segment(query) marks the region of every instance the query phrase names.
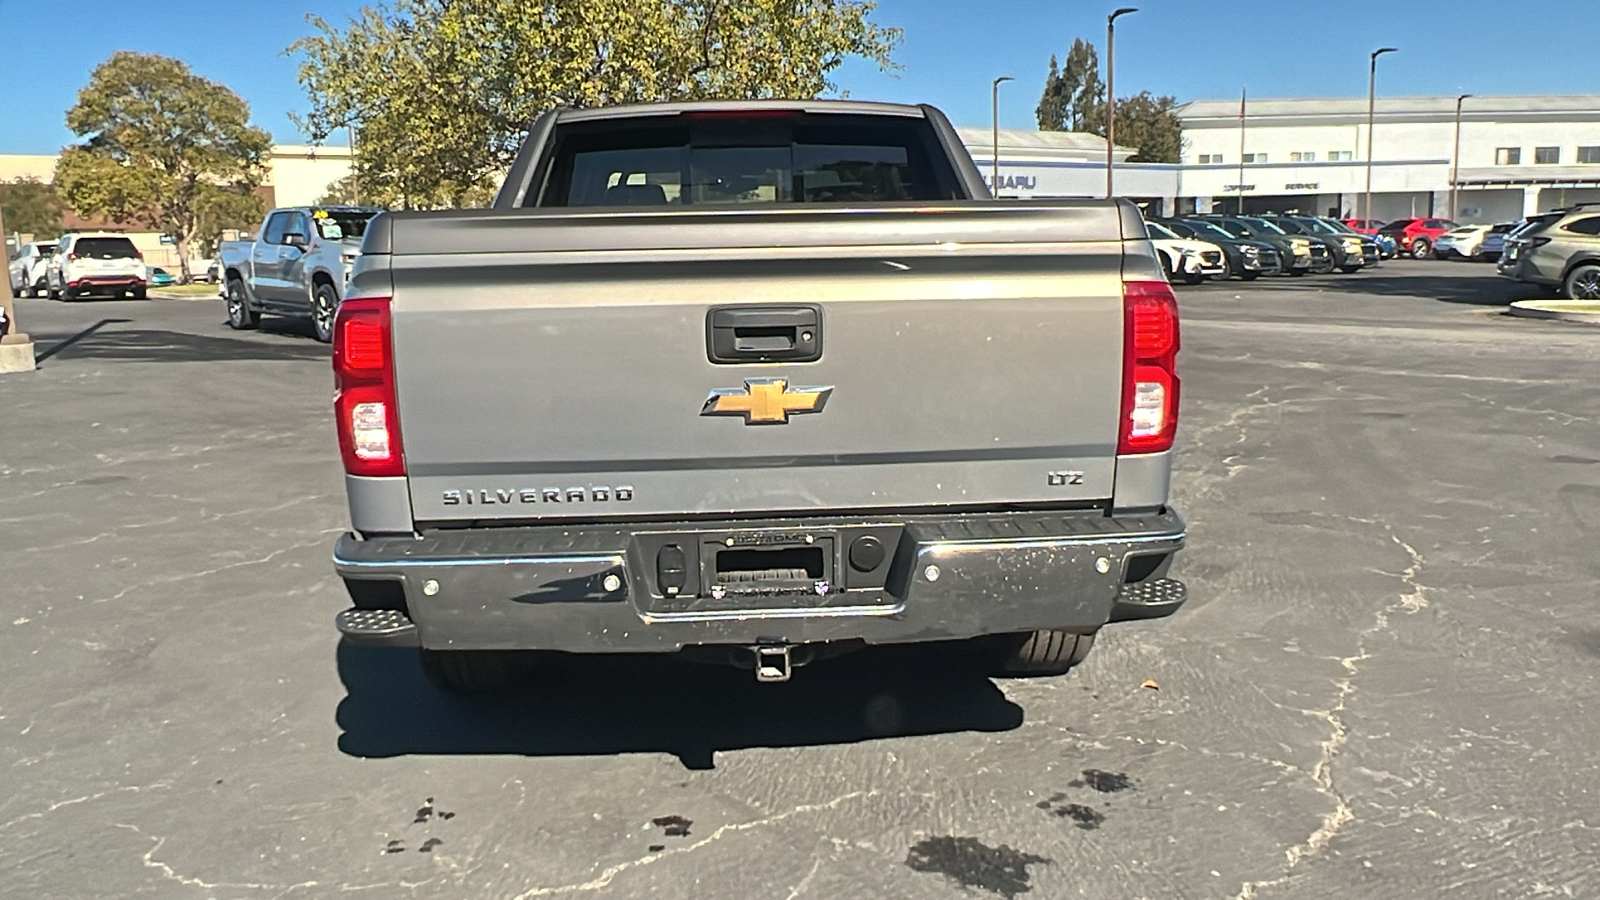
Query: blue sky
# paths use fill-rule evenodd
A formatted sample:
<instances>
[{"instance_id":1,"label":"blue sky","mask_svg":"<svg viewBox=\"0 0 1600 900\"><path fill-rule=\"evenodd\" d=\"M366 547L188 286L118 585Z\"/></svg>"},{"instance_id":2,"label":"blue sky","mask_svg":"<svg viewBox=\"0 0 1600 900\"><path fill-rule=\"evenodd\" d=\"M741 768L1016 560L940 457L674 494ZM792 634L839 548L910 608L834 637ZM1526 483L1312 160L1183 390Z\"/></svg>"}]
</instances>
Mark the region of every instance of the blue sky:
<instances>
[{"instance_id":1,"label":"blue sky","mask_svg":"<svg viewBox=\"0 0 1600 900\"><path fill-rule=\"evenodd\" d=\"M1509 14L1505 0L1460 0L1411 4L1364 0L1333 4L1196 0L1132 0L1142 11L1118 21L1117 93L1151 90L1185 100L1236 96L1246 86L1253 96L1360 96L1366 89L1366 53L1382 45L1402 48L1380 62L1379 92L1390 95L1600 93L1600 73L1589 63L1561 53L1551 23L1600 20L1600 0L1544 0L1537 15ZM308 12L339 22L363 4L356 0L75 0L66 6L27 0L0 1L0 153L52 153L73 139L62 120L94 66L121 48L184 58L201 75L225 83L251 103L256 122L285 144L301 140L287 115L307 105L284 48L309 32ZM1018 80L1001 88L1001 125L1029 129L1050 54L1062 54L1078 35L1103 44L1105 14L1118 3L1058 0L880 0L876 20L905 29L905 42L896 55L904 70L890 76L856 62L843 67L837 80L855 98L934 103L959 124L988 124L990 79L1005 74Z\"/></svg>"}]
</instances>

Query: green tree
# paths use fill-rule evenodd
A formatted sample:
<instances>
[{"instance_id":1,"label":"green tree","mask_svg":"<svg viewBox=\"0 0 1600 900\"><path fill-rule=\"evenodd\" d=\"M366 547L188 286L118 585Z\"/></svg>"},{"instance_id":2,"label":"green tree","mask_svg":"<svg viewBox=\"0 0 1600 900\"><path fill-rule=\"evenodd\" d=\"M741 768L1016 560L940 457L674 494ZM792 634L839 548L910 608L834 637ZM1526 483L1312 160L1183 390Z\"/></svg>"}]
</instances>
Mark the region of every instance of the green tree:
<instances>
[{"instance_id":1,"label":"green tree","mask_svg":"<svg viewBox=\"0 0 1600 900\"><path fill-rule=\"evenodd\" d=\"M1081 39L1075 39L1064 61L1058 65L1056 57L1052 56L1044 90L1036 114L1040 129L1047 131L1093 131L1104 119L1105 87L1099 76L1098 56L1095 46Z\"/></svg>"},{"instance_id":2,"label":"green tree","mask_svg":"<svg viewBox=\"0 0 1600 900\"><path fill-rule=\"evenodd\" d=\"M1179 104L1172 96L1155 96L1146 91L1133 96L1119 99L1116 108L1116 141L1119 145L1138 148L1138 153L1128 159L1133 162L1179 163L1182 150L1182 126L1177 114Z\"/></svg>"},{"instance_id":3,"label":"green tree","mask_svg":"<svg viewBox=\"0 0 1600 900\"><path fill-rule=\"evenodd\" d=\"M353 173L326 185L322 195L315 201L316 205L338 206L343 205L359 205L363 202L364 196L357 175Z\"/></svg>"},{"instance_id":4,"label":"green tree","mask_svg":"<svg viewBox=\"0 0 1600 900\"><path fill-rule=\"evenodd\" d=\"M872 22L873 3L841 0L394 0L393 6L366 7L341 29L311 16L315 33L288 48L301 58L299 77L312 103L301 125L318 142L339 128L356 128L356 168L366 201L408 208L485 203L536 116L555 106L589 107L620 103L709 98L807 98L837 90L831 75L846 59L860 56L892 69L891 55L901 32Z\"/></svg>"},{"instance_id":5,"label":"green tree","mask_svg":"<svg viewBox=\"0 0 1600 900\"><path fill-rule=\"evenodd\" d=\"M1041 131L1069 130L1105 136L1106 131L1106 90L1099 77L1097 51L1091 43L1076 38L1063 63L1052 56L1043 94L1036 112ZM1138 149L1129 161L1144 162L1178 163L1182 152L1182 128L1177 113L1180 106L1172 96L1156 96L1146 91L1117 101L1117 144Z\"/></svg>"},{"instance_id":6,"label":"green tree","mask_svg":"<svg viewBox=\"0 0 1600 900\"><path fill-rule=\"evenodd\" d=\"M52 185L42 183L33 178L23 178L11 183L0 183L0 209L7 231L34 235L36 239L48 239L60 236L62 229L63 204Z\"/></svg>"},{"instance_id":7,"label":"green tree","mask_svg":"<svg viewBox=\"0 0 1600 900\"><path fill-rule=\"evenodd\" d=\"M272 142L269 133L250 125L248 104L226 87L193 74L183 62L165 57L121 51L96 68L67 116L67 126L85 142L63 149L54 180L61 197L81 214L143 224L171 237L178 248L184 281L190 278L188 258L196 240L213 241L223 228L251 226L260 216L263 204L253 192L265 176L264 160Z\"/></svg>"}]
</instances>

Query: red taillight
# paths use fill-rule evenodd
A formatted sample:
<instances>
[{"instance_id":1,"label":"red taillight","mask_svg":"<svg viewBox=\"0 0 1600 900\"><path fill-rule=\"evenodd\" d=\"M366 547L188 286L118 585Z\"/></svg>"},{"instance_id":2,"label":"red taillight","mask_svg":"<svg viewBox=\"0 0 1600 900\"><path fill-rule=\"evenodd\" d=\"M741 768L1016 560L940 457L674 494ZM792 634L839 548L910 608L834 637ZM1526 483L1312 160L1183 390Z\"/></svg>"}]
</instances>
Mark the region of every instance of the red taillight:
<instances>
[{"instance_id":1,"label":"red taillight","mask_svg":"<svg viewBox=\"0 0 1600 900\"><path fill-rule=\"evenodd\" d=\"M372 477L405 475L393 375L390 298L351 298L342 302L336 315L333 337L333 364L336 390L335 399L336 424L343 463L348 474Z\"/></svg>"},{"instance_id":2,"label":"red taillight","mask_svg":"<svg viewBox=\"0 0 1600 900\"><path fill-rule=\"evenodd\" d=\"M1177 302L1169 283L1154 281L1132 281L1124 283L1123 296L1124 318L1124 357L1121 414L1118 445L1118 454L1140 454L1167 451L1173 444L1177 425L1179 382L1175 360L1180 346Z\"/></svg>"}]
</instances>

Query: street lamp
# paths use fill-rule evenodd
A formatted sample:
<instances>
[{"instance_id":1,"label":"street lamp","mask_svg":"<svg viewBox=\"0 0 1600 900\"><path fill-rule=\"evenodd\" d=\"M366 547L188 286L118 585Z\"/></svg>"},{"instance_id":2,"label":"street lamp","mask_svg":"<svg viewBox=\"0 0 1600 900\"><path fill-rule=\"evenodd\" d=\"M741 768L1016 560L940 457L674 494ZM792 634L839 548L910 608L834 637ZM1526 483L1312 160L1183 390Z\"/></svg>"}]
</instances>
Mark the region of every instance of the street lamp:
<instances>
[{"instance_id":1,"label":"street lamp","mask_svg":"<svg viewBox=\"0 0 1600 900\"><path fill-rule=\"evenodd\" d=\"M1114 142L1115 120L1114 61L1114 28L1115 20L1122 15L1137 12L1137 8L1119 8L1108 16L1107 49L1107 90L1106 183L1106 198L1111 199L1114 191Z\"/></svg>"},{"instance_id":2,"label":"street lamp","mask_svg":"<svg viewBox=\"0 0 1600 900\"><path fill-rule=\"evenodd\" d=\"M1369 60L1369 97L1366 163L1366 179L1364 195L1365 211L1363 217L1369 228L1372 219L1371 206L1372 162L1373 133L1375 102L1375 83L1376 61L1379 56L1388 53L1397 52L1398 48L1387 47L1371 52Z\"/></svg>"},{"instance_id":3,"label":"street lamp","mask_svg":"<svg viewBox=\"0 0 1600 900\"><path fill-rule=\"evenodd\" d=\"M998 146L998 88L1001 83L1013 81L1013 77L1003 76L994 79L991 86L992 138L992 155L991 194L998 200L999 181L998 176L998 159L999 155Z\"/></svg>"},{"instance_id":4,"label":"street lamp","mask_svg":"<svg viewBox=\"0 0 1600 900\"><path fill-rule=\"evenodd\" d=\"M1460 153L1461 127L1462 107L1464 100L1475 96L1470 94L1461 94L1456 101L1454 144L1450 181L1450 220L1455 221L1457 213L1459 161Z\"/></svg>"}]
</instances>

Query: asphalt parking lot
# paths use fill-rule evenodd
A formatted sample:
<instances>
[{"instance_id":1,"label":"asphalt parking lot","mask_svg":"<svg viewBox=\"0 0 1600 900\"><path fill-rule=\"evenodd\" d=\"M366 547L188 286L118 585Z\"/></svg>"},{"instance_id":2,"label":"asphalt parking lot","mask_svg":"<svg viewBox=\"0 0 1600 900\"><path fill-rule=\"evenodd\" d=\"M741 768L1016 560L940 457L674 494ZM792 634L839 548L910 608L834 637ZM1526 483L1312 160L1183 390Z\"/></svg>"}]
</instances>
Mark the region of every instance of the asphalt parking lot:
<instances>
[{"instance_id":1,"label":"asphalt parking lot","mask_svg":"<svg viewBox=\"0 0 1600 900\"><path fill-rule=\"evenodd\" d=\"M757 685L741 671L646 659L572 667L514 697L463 701L436 694L404 651L341 649L331 619L347 603L328 558L346 515L329 408L327 352L302 324L231 333L219 302L18 302L19 318L38 343L39 372L0 377L0 896L55 897L828 897L1600 897L1600 700L1600 402L1600 329L1502 316L1519 290L1482 265L1400 261L1365 274L1182 287L1184 393L1175 494L1192 536L1173 574L1189 582L1191 603L1172 620L1108 627L1087 664L1064 678L1001 683L942 670L938 654L876 651L804 669L787 685Z\"/></svg>"}]
</instances>

